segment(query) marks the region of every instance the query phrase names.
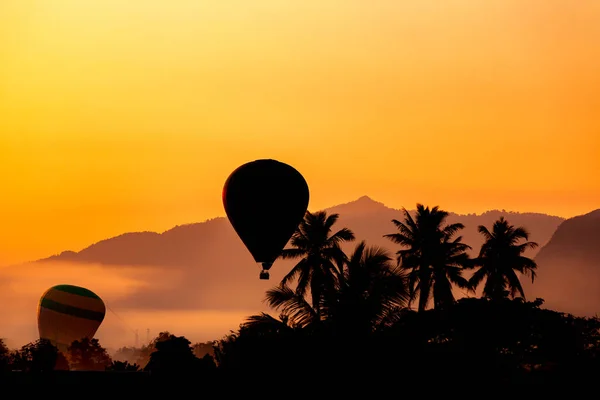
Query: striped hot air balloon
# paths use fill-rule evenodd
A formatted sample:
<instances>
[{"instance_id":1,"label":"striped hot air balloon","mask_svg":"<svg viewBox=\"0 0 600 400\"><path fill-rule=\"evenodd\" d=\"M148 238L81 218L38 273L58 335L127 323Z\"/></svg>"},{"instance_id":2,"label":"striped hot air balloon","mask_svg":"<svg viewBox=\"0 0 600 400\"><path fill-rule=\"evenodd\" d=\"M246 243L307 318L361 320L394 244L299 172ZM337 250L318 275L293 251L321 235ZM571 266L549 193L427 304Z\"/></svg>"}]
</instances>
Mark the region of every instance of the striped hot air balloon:
<instances>
[{"instance_id":1,"label":"striped hot air balloon","mask_svg":"<svg viewBox=\"0 0 600 400\"><path fill-rule=\"evenodd\" d=\"M86 337L92 339L105 316L106 308L101 298L91 291L85 288L71 285L58 285L50 288L41 297L38 308L38 327L40 338L49 340L63 352L74 341Z\"/></svg>"}]
</instances>

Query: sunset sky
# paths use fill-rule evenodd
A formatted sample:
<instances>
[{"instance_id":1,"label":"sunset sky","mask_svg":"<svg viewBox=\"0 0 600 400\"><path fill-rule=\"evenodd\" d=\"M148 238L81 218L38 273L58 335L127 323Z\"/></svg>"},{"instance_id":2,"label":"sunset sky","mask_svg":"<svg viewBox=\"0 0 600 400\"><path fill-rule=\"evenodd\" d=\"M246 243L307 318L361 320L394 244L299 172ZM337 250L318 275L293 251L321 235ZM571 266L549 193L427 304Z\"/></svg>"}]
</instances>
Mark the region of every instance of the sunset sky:
<instances>
[{"instance_id":1,"label":"sunset sky","mask_svg":"<svg viewBox=\"0 0 600 400\"><path fill-rule=\"evenodd\" d=\"M312 210L350 201L365 194L392 207L414 207L416 201L464 214L495 209L543 212L568 218L600 207L600 2L596 0L413 0L226 0L210 1L188 0L1 0L0 13L0 265L44 257L65 250L78 250L99 240L129 231L164 231L172 226L224 215L220 192L229 173L240 164L259 158L274 158L297 167L310 184Z\"/></svg>"}]
</instances>

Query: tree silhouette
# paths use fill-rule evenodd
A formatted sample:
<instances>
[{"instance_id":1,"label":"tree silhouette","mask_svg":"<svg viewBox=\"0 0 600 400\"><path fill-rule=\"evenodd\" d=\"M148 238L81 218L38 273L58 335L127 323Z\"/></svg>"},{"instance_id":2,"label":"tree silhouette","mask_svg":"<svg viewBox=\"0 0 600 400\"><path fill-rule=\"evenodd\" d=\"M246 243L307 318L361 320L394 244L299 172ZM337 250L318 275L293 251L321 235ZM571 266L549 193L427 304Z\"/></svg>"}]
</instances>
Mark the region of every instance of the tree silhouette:
<instances>
[{"instance_id":1,"label":"tree silhouette","mask_svg":"<svg viewBox=\"0 0 600 400\"><path fill-rule=\"evenodd\" d=\"M297 327L304 327L311 326L320 322L322 317L321 313L316 309L306 300L305 296L298 293L292 289L286 286L280 285L271 289L267 290L265 297L267 304L274 309L281 311L283 317L281 322ZM254 316L250 318L250 322L263 323L272 323L272 320L265 317ZM333 292L333 288L327 291L329 297ZM323 299L320 300L322 306Z\"/></svg>"},{"instance_id":2,"label":"tree silhouette","mask_svg":"<svg viewBox=\"0 0 600 400\"><path fill-rule=\"evenodd\" d=\"M140 370L140 366L137 363L131 364L127 361L112 361L106 368L107 371L115 371L132 372L136 372Z\"/></svg>"},{"instance_id":3,"label":"tree silhouette","mask_svg":"<svg viewBox=\"0 0 600 400\"><path fill-rule=\"evenodd\" d=\"M288 333L293 331L296 329L301 329L305 326L291 322L289 317L284 313L280 314L279 319L275 318L269 314L263 312L261 314L249 316L246 320L243 325L246 330L253 330L260 333L275 334Z\"/></svg>"},{"instance_id":4,"label":"tree silhouette","mask_svg":"<svg viewBox=\"0 0 600 400\"><path fill-rule=\"evenodd\" d=\"M452 282L460 287L467 287L467 280L462 277L462 271L468 261L466 250L471 247L461 242L462 237L452 238L458 231L464 228L464 224L456 223L444 226L444 222L448 216L448 212L441 210L436 206L431 209L417 203L416 217L414 219L407 210L403 208L404 221L392 220L399 232L383 236L405 248L397 251L398 262L401 267L409 271L408 277L411 301L419 296L418 311L425 311L433 287L434 307L441 307L455 301L451 288Z\"/></svg>"},{"instance_id":5,"label":"tree silhouette","mask_svg":"<svg viewBox=\"0 0 600 400\"><path fill-rule=\"evenodd\" d=\"M169 331L163 331L158 334L151 342L146 345L143 345L138 351L134 352L137 357L135 363L141 366L145 367L148 363L150 359L151 354L156 350L156 344L163 341L168 340L173 336Z\"/></svg>"},{"instance_id":6,"label":"tree silhouette","mask_svg":"<svg viewBox=\"0 0 600 400\"><path fill-rule=\"evenodd\" d=\"M354 233L347 228L343 228L332 234L332 228L339 218L338 214L327 215L324 210L314 213L307 212L305 217L292 237L290 243L292 247L283 250L279 258L286 259L302 258L281 281L281 286L286 287L292 280L297 279L297 283L295 291L299 296L304 296L310 288L311 300L311 305L316 314L316 321L321 320L321 302L325 293L334 287L337 279L344 275L340 267L345 262L346 256L340 247L341 243L354 240Z\"/></svg>"},{"instance_id":7,"label":"tree silhouette","mask_svg":"<svg viewBox=\"0 0 600 400\"><path fill-rule=\"evenodd\" d=\"M143 370L161 374L168 374L179 373L187 371L210 370L216 367L211 356L207 355L199 360L194 354L189 340L182 336L171 335L163 340L157 341L155 345L156 349L151 355L148 363Z\"/></svg>"},{"instance_id":8,"label":"tree silhouette","mask_svg":"<svg viewBox=\"0 0 600 400\"><path fill-rule=\"evenodd\" d=\"M314 330L306 327L293 326L285 315L281 315L279 320L268 314L262 313L261 314L248 317L245 322L240 325L239 330L218 341L215 347L215 357L221 370L243 371L253 373L267 374L276 371L296 371L307 366L307 359L312 363L319 363L324 355L319 352L318 346L323 340L323 335L314 335ZM314 370L314 365L310 367Z\"/></svg>"},{"instance_id":9,"label":"tree silhouette","mask_svg":"<svg viewBox=\"0 0 600 400\"><path fill-rule=\"evenodd\" d=\"M427 371L437 379L447 379L452 382L467 376L481 383L501 384L538 379L544 382L559 373L559 377L594 375L598 373L599 328L600 324L597 318L580 318L542 308L543 299L527 302L523 298L492 301L486 298L462 298L452 307L443 310L431 309L424 312L409 311L388 328L383 336L379 337L377 342L391 358L402 358L411 371Z\"/></svg>"},{"instance_id":10,"label":"tree silhouette","mask_svg":"<svg viewBox=\"0 0 600 400\"><path fill-rule=\"evenodd\" d=\"M254 332L258 334L288 334L301 329L305 328L305 326L292 322L286 313L281 313L278 319L269 314L263 312L257 315L250 315L242 325L247 332Z\"/></svg>"},{"instance_id":11,"label":"tree silhouette","mask_svg":"<svg viewBox=\"0 0 600 400\"><path fill-rule=\"evenodd\" d=\"M4 339L0 338L0 372L3 372L9 370L10 364L10 351L6 345L4 341Z\"/></svg>"},{"instance_id":12,"label":"tree silhouette","mask_svg":"<svg viewBox=\"0 0 600 400\"><path fill-rule=\"evenodd\" d=\"M402 270L394 265L390 256L386 250L375 246L367 246L365 241L360 241L346 263L344 271L345 280L340 281L337 299L330 303L330 316L336 320L335 326L343 333L366 334L371 333L393 314L404 308L409 300L409 292L406 277Z\"/></svg>"},{"instance_id":13,"label":"tree silhouette","mask_svg":"<svg viewBox=\"0 0 600 400\"><path fill-rule=\"evenodd\" d=\"M536 262L522 255L529 248L534 248L539 245L534 242L528 242L529 234L525 228L512 226L501 216L493 225L491 233L484 225L479 225L478 230L484 237L485 241L480 250L478 257L473 260L473 266L481 267L472 275L469 281L470 285L473 290L485 279L483 295L488 298L497 300L509 296L514 297L518 293L525 299L524 292L516 272L531 277L533 283L536 275L535 271L537 267ZM519 244L522 240L526 241Z\"/></svg>"},{"instance_id":14,"label":"tree silhouette","mask_svg":"<svg viewBox=\"0 0 600 400\"><path fill-rule=\"evenodd\" d=\"M216 341L209 341L207 342L200 342L196 343L192 346L194 355L199 358L203 357L207 354L211 356L214 356L214 346L216 345Z\"/></svg>"},{"instance_id":15,"label":"tree silhouette","mask_svg":"<svg viewBox=\"0 0 600 400\"><path fill-rule=\"evenodd\" d=\"M86 337L78 341L75 341L69 346L67 351L71 369L76 370L92 370L101 371L106 369L110 365L112 361L104 348L99 343L98 339L94 338L90 339Z\"/></svg>"},{"instance_id":16,"label":"tree silhouette","mask_svg":"<svg viewBox=\"0 0 600 400\"><path fill-rule=\"evenodd\" d=\"M343 278L335 280L335 286L323 294L320 305L322 320L318 319L317 312L303 297L291 289L280 285L267 291L265 301L272 307L282 312L281 322L266 314L250 317L247 323L250 327L274 330L281 330L291 328L317 328L316 322L326 321L326 325L320 329L332 328L334 332L345 334L352 332L366 334L371 332L393 313L404 307L409 297L405 274L392 264L392 259L383 248L367 246L365 241L361 241L356 247L352 255L341 265Z\"/></svg>"},{"instance_id":17,"label":"tree silhouette","mask_svg":"<svg viewBox=\"0 0 600 400\"><path fill-rule=\"evenodd\" d=\"M11 358L12 369L29 372L40 372L51 371L57 369L68 369L68 365L64 356L49 340L41 339L27 344L12 353Z\"/></svg>"},{"instance_id":18,"label":"tree silhouette","mask_svg":"<svg viewBox=\"0 0 600 400\"><path fill-rule=\"evenodd\" d=\"M535 243L520 243L519 238L527 239L522 228L495 229L489 236L477 260L469 260L468 247L456 233L463 228L462 224L444 224L447 213L434 206L432 210L418 204L415 219L404 209L405 221L393 221L400 232L385 236L402 245L396 266L384 249L366 246L364 241L359 243L350 256L334 262L337 269L317 302L309 302L305 295L282 284L267 291L265 301L281 313L279 319L264 313L250 317L236 332L219 342L216 353L220 368L273 373L284 370L288 377L309 371L314 375L336 371L339 375L387 366L390 360L403 359L394 372L413 380L422 378L422 371L426 370L432 374L436 383L454 383L467 375L476 381L499 385L503 383L562 378L580 379L600 370L600 322L596 319L578 318L549 310L541 310L542 299L529 303L522 298L511 300L503 297L493 301L487 298L454 300L452 284L464 287L470 284L462 275L466 267L483 266L476 273L483 274L484 267L494 266L493 273L504 271L498 265L513 266L509 271L535 274L531 264L521 254ZM504 280L501 289L494 288L490 293L518 292L520 286L511 285L510 277ZM419 294L418 312L404 308L405 303L415 298ZM433 309L425 310L430 293L433 298Z\"/></svg>"},{"instance_id":19,"label":"tree silhouette","mask_svg":"<svg viewBox=\"0 0 600 400\"><path fill-rule=\"evenodd\" d=\"M467 252L471 247L461 242L462 238L461 236L451 239L445 236L437 251L433 257L432 271L433 281L433 292L434 308L441 309L449 306L455 303L455 298L452 289L452 284L456 284L459 288L469 288L469 283L462 275L463 270L469 267L471 261Z\"/></svg>"}]
</instances>

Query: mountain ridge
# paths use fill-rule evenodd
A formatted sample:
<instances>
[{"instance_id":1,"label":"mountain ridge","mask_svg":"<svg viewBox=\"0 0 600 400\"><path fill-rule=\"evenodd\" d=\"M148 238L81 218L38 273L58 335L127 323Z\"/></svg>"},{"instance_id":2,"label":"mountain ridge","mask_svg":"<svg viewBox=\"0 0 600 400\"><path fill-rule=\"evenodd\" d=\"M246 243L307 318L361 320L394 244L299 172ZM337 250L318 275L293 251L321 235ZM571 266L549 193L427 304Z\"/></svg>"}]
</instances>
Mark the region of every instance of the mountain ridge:
<instances>
[{"instance_id":1,"label":"mountain ridge","mask_svg":"<svg viewBox=\"0 0 600 400\"><path fill-rule=\"evenodd\" d=\"M528 284L526 290L535 296L546 299L548 307L560 308L578 315L595 316L600 310L600 209L568 219L558 226L546 245L537 253L535 260L538 265L538 277L533 285Z\"/></svg>"},{"instance_id":2,"label":"mountain ridge","mask_svg":"<svg viewBox=\"0 0 600 400\"><path fill-rule=\"evenodd\" d=\"M113 240L125 240L129 241L142 236L151 240L166 236L177 234L186 229L193 229L201 225L217 221L227 221L227 217L217 216L205 220L200 222L194 222L178 225L161 232L145 230L143 231L131 231L107 238L98 241L89 245L78 251L70 250L64 250L60 252L41 259L33 260L28 262L39 262L63 260L72 260L75 255L88 251L92 248ZM387 206L382 202L380 202L367 195L363 195L356 199L343 203L337 204L321 209L325 211L338 213L343 217L345 213L350 212L356 214L364 214L375 213L384 211L399 213L396 218L402 218L402 208L399 209ZM490 209L479 214L475 213L463 214L448 211L450 216L455 218L470 217L482 217L494 215L523 216L542 216L564 221L566 219L562 217L549 214L534 212L524 212ZM412 215L415 209L407 209Z\"/></svg>"},{"instance_id":3,"label":"mountain ridge","mask_svg":"<svg viewBox=\"0 0 600 400\"><path fill-rule=\"evenodd\" d=\"M446 210L451 214L459 216L481 216L489 214L501 213L505 214L526 215L541 215L564 220L569 219L557 215L531 211L523 211L525 212L494 209L490 209L480 213L472 213L462 214ZM403 208L396 208L388 206L385 203L378 201L367 195L363 195L356 199L348 202L336 204L328 207L323 210L337 209L356 204L373 204L384 207L387 209L402 212ZM406 209L409 211L413 211L416 209Z\"/></svg>"}]
</instances>

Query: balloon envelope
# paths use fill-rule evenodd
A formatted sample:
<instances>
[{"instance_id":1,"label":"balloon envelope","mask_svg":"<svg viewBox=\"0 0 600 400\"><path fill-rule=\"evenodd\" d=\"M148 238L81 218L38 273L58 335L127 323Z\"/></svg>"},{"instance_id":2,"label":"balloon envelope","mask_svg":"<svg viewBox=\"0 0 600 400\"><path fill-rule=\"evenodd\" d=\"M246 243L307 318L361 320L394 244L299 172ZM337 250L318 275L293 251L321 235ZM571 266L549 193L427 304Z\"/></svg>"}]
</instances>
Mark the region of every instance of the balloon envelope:
<instances>
[{"instance_id":1,"label":"balloon envelope","mask_svg":"<svg viewBox=\"0 0 600 400\"><path fill-rule=\"evenodd\" d=\"M269 269L271 265L279 255L293 234L306 213L309 201L309 188L303 176L294 168L287 164L272 159L261 159L244 164L233 171L226 181L223 190L223 203L228 218L234 229L257 263L262 263L264 269Z\"/></svg>"},{"instance_id":2,"label":"balloon envelope","mask_svg":"<svg viewBox=\"0 0 600 400\"><path fill-rule=\"evenodd\" d=\"M105 316L106 309L103 300L90 290L81 287L70 285L58 285L50 288L41 297L38 308L38 327L40 339L47 339L63 351L74 341L86 337L92 339Z\"/></svg>"}]
</instances>

